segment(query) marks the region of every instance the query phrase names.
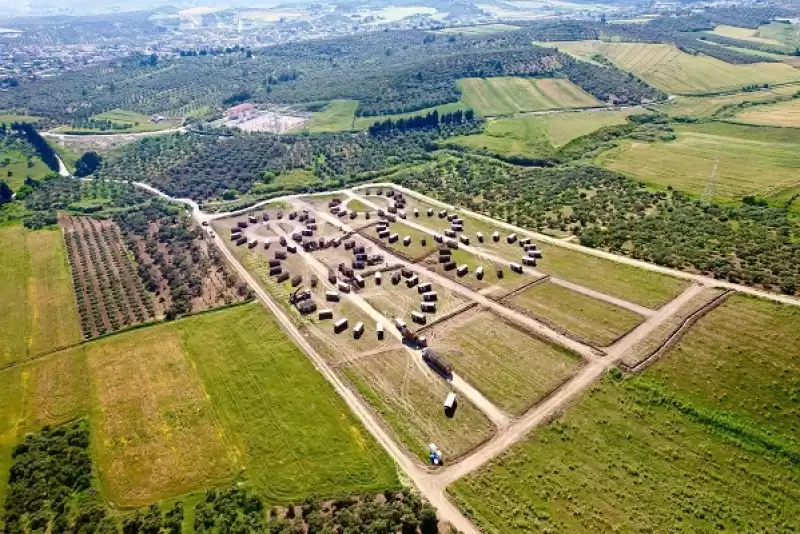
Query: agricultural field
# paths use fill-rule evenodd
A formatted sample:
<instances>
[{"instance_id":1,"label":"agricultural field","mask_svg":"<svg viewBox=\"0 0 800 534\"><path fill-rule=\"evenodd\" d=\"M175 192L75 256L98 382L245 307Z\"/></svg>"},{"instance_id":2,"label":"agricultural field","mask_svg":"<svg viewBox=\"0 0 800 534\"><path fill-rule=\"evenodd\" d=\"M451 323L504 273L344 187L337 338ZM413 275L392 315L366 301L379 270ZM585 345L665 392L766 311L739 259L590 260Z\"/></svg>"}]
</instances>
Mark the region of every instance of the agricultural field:
<instances>
[{"instance_id":1,"label":"agricultural field","mask_svg":"<svg viewBox=\"0 0 800 534\"><path fill-rule=\"evenodd\" d=\"M122 241L117 226L111 221L64 215L59 220L67 247L67 255L70 262L74 289L84 338L90 338L153 319L156 315L152 297L145 289Z\"/></svg>"},{"instance_id":2,"label":"agricultural field","mask_svg":"<svg viewBox=\"0 0 800 534\"><path fill-rule=\"evenodd\" d=\"M737 122L762 126L768 126L800 128L800 99L793 99L793 100L767 105L747 108L734 115L731 119Z\"/></svg>"},{"instance_id":3,"label":"agricultural field","mask_svg":"<svg viewBox=\"0 0 800 534\"><path fill-rule=\"evenodd\" d=\"M638 325L644 318L634 312L588 296L552 283L547 282L532 286L508 298L505 302L537 318L566 331L574 337L595 346L607 346Z\"/></svg>"},{"instance_id":4,"label":"agricultural field","mask_svg":"<svg viewBox=\"0 0 800 534\"><path fill-rule=\"evenodd\" d=\"M457 102L411 112L376 116L356 116L355 113L358 106L358 101L352 100L336 100L328 103L322 111L312 112L312 117L305 125L302 130L315 133L347 131L352 130L365 130L375 123L389 119L396 120L402 118L407 118L424 115L435 110L440 114L449 113L459 110L465 110L468 106L461 102Z\"/></svg>"},{"instance_id":5,"label":"agricultural field","mask_svg":"<svg viewBox=\"0 0 800 534\"><path fill-rule=\"evenodd\" d=\"M467 311L438 325L428 332L429 345L438 353L444 354L453 366L454 371L509 413L518 414L525 411L573 375L582 365L580 357L566 350L539 339L517 326L485 310Z\"/></svg>"},{"instance_id":6,"label":"agricultural field","mask_svg":"<svg viewBox=\"0 0 800 534\"><path fill-rule=\"evenodd\" d=\"M793 53L800 45L800 30L798 30L796 25L776 23L763 25L756 29L739 27L726 25L719 25L715 27L712 33L723 36L767 45L781 49L788 53Z\"/></svg>"},{"instance_id":7,"label":"agricultural field","mask_svg":"<svg viewBox=\"0 0 800 534\"><path fill-rule=\"evenodd\" d=\"M313 112L310 120L304 125L304 129L310 132L333 132L351 130L354 126L354 120L356 108L358 107L358 101L350 100L336 100L328 103L321 111Z\"/></svg>"},{"instance_id":8,"label":"agricultural field","mask_svg":"<svg viewBox=\"0 0 800 534\"><path fill-rule=\"evenodd\" d=\"M737 201L747 195L769 196L798 185L800 164L796 155L796 147L800 139L800 131L796 130L717 123L676 126L677 140L669 142L650 143L628 141L598 156L595 161L600 166L630 175L663 188L668 186L697 196L705 191L716 164L717 170L713 185L713 198L720 202Z\"/></svg>"},{"instance_id":9,"label":"agricultural field","mask_svg":"<svg viewBox=\"0 0 800 534\"><path fill-rule=\"evenodd\" d=\"M543 115L535 115L496 119L489 121L484 132L480 134L456 137L447 142L475 149L482 149L504 155L516 155L532 157L545 157L552 156L559 149L574 139L587 135L603 127L624 124L632 110L621 111L584 111Z\"/></svg>"},{"instance_id":10,"label":"agricultural field","mask_svg":"<svg viewBox=\"0 0 800 534\"><path fill-rule=\"evenodd\" d=\"M0 278L3 282L0 286L0 328L4 333L0 338L0 365L47 353L79 342L81 338L78 315L70 283L70 272L60 232L52 230L29 231L19 226L5 226L0 228Z\"/></svg>"},{"instance_id":11,"label":"agricultural field","mask_svg":"<svg viewBox=\"0 0 800 534\"><path fill-rule=\"evenodd\" d=\"M689 116L704 119L712 118L720 112L735 105L750 102L760 102L793 95L800 90L800 85L787 85L760 90L726 95L707 96L703 97L680 96L666 103L654 105L654 109L674 117L679 116Z\"/></svg>"},{"instance_id":12,"label":"agricultural field","mask_svg":"<svg viewBox=\"0 0 800 534\"><path fill-rule=\"evenodd\" d=\"M276 322L255 303L225 311L203 315L178 323L183 346L201 378L226 435L228 448L235 455L245 474L268 500L278 502L300 500L311 494L321 497L397 488L398 484L393 464L310 362L279 328Z\"/></svg>"},{"instance_id":13,"label":"agricultural field","mask_svg":"<svg viewBox=\"0 0 800 534\"><path fill-rule=\"evenodd\" d=\"M165 325L111 337L86 346L86 358L92 381L93 398L92 421L94 429L92 434L100 478L107 499L116 506L138 507L166 498L219 484L233 477L236 472L235 452L229 448L212 404L204 394L204 388L185 356L179 329Z\"/></svg>"},{"instance_id":14,"label":"agricultural field","mask_svg":"<svg viewBox=\"0 0 800 534\"><path fill-rule=\"evenodd\" d=\"M11 447L27 432L88 415L92 430L92 450L105 500L119 509L140 506L226 483L234 478L244 479L271 503L299 501L310 495L321 497L398 488L394 466L307 359L258 304L245 305L128 332L83 344L0 372L0 399L5 407L0 416L0 501L4 494Z\"/></svg>"},{"instance_id":15,"label":"agricultural field","mask_svg":"<svg viewBox=\"0 0 800 534\"><path fill-rule=\"evenodd\" d=\"M367 356L344 368L344 373L371 405L386 421L400 441L422 461L427 461L427 444L433 442L446 454L445 462L462 455L491 436L494 431L489 420L465 399L460 402L453 418L445 416L442 403L451 389L445 381L428 369L417 355L413 356L403 349L398 349Z\"/></svg>"},{"instance_id":16,"label":"agricultural field","mask_svg":"<svg viewBox=\"0 0 800 534\"><path fill-rule=\"evenodd\" d=\"M776 84L800 81L800 71L786 64L776 63L768 63L741 65L730 64L708 56L686 54L670 44L610 43L599 41L578 41L574 42L556 42L551 44L563 52L582 58L589 59L597 53L607 58L620 68L631 72L654 86L670 94L697 94L739 90L745 86L756 84Z\"/></svg>"},{"instance_id":17,"label":"agricultural field","mask_svg":"<svg viewBox=\"0 0 800 534\"><path fill-rule=\"evenodd\" d=\"M532 79L509 77L498 77L494 78L467 78L459 81L462 94L462 102L481 116L511 115L522 112L602 106L598 100L567 80L558 78L546 79Z\"/></svg>"},{"instance_id":18,"label":"agricultural field","mask_svg":"<svg viewBox=\"0 0 800 534\"><path fill-rule=\"evenodd\" d=\"M701 319L669 354L641 376L626 378L613 372L568 412L475 473L457 482L449 489L464 510L487 532L496 533L525 528L587 532L652 529L739 530L788 529L797 528L800 471L791 459L796 455L798 430L796 413L797 363L792 353L798 345L798 309L737 295ZM519 502L527 503L526 513L519 514ZM780 485L764 482L781 479ZM614 491L603 491L612 483Z\"/></svg>"},{"instance_id":19,"label":"agricultural field","mask_svg":"<svg viewBox=\"0 0 800 534\"><path fill-rule=\"evenodd\" d=\"M12 113L8 113L0 111L0 123L3 123L9 125L12 123L17 122L35 123L42 119L38 117L27 115L23 115Z\"/></svg>"}]
</instances>

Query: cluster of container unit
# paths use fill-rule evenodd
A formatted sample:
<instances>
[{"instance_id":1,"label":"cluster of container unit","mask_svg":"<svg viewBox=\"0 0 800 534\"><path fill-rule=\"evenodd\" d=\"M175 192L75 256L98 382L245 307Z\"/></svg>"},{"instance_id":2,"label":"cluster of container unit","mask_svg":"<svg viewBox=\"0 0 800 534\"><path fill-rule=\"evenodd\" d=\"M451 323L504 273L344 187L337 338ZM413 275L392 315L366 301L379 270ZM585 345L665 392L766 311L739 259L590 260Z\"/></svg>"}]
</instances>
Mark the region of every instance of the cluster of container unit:
<instances>
[{"instance_id":1,"label":"cluster of container unit","mask_svg":"<svg viewBox=\"0 0 800 534\"><path fill-rule=\"evenodd\" d=\"M455 270L459 277L469 274L468 266L464 264L458 265L451 260L450 249L459 249L459 243L468 246L471 242L470 238L464 234L464 221L455 214L451 214L446 210L442 210L437 213L440 219L446 219L451 223L451 227L442 234L434 234L433 238L435 242L445 246L439 248L439 263L444 264L443 268L447 271ZM542 254L530 237L520 239L516 233L511 233L506 236L506 243L511 244L517 243L525 250L520 263L510 262L509 266L512 271L521 274L523 270L522 265L535 267L538 260L542 258ZM482 280L484 276L483 267L477 267L476 272L477 280ZM476 239L478 243L485 243L485 238L482 232L476 232ZM494 265L498 279L503 278L502 266ZM498 242L502 239L498 230L492 234L492 242ZM432 216L433 210L429 208L427 216Z\"/></svg>"},{"instance_id":2,"label":"cluster of container unit","mask_svg":"<svg viewBox=\"0 0 800 534\"><path fill-rule=\"evenodd\" d=\"M391 278L392 285L399 285L403 280L407 288L412 288L416 287L417 291L421 298L420 307L420 311L413 311L411 314L412 321L423 326L427 323L427 318L426 313L435 313L437 309L438 294L432 290L432 284L429 282L420 282L419 277L411 269L403 268L394 273Z\"/></svg>"}]
</instances>

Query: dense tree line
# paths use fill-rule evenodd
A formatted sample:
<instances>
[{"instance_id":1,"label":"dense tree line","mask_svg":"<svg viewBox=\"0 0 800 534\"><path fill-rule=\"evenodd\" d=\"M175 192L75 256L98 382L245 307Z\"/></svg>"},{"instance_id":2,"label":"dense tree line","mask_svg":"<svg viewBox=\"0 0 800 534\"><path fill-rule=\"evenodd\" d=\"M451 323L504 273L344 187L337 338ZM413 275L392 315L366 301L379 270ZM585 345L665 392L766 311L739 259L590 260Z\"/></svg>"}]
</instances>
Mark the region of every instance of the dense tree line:
<instances>
[{"instance_id":1,"label":"dense tree line","mask_svg":"<svg viewBox=\"0 0 800 534\"><path fill-rule=\"evenodd\" d=\"M368 130L370 134L374 136L383 134L391 131L398 130L402 132L409 130L420 129L430 129L439 128L440 125L461 125L466 122L472 122L476 120L474 110L468 109L463 111L461 109L451 113L446 113L441 115L435 110L424 115L413 116L408 118L388 119L377 122L370 126Z\"/></svg>"},{"instance_id":2,"label":"dense tree line","mask_svg":"<svg viewBox=\"0 0 800 534\"><path fill-rule=\"evenodd\" d=\"M109 533L116 532L116 524L107 516L105 508L89 493L92 485L92 464L89 452L89 425L84 419L72 424L54 429L46 429L37 434L29 434L22 443L14 447L9 475L9 490L6 499L4 515L4 532L12 533L33 532L96 532Z\"/></svg>"},{"instance_id":3,"label":"dense tree line","mask_svg":"<svg viewBox=\"0 0 800 534\"><path fill-rule=\"evenodd\" d=\"M435 510L411 491L389 492L380 495L343 498L321 503L309 499L301 504L284 507L267 508L257 495L241 487L224 490L208 490L205 501L196 506L194 524L195 532L267 532L271 534L292 534L299 533L320 534L324 533L425 534L437 534L439 526Z\"/></svg>"},{"instance_id":4,"label":"dense tree line","mask_svg":"<svg viewBox=\"0 0 800 534\"><path fill-rule=\"evenodd\" d=\"M467 156L447 160L420 170L410 170L395 175L401 184L431 194L448 203L463 206L518 225L544 231L569 232L579 237L583 245L602 248L669 267L698 272L721 279L795 294L800 292L800 247L796 226L787 208L772 208L756 205L722 206L693 199L673 190L653 191L619 174L586 165L549 168L521 168ZM657 130L658 124L648 126Z\"/></svg>"},{"instance_id":5,"label":"dense tree line","mask_svg":"<svg viewBox=\"0 0 800 534\"><path fill-rule=\"evenodd\" d=\"M59 171L58 159L54 150L38 132L32 124L26 123L12 123L11 128L17 132L33 147L37 154L48 167L55 172Z\"/></svg>"}]
</instances>

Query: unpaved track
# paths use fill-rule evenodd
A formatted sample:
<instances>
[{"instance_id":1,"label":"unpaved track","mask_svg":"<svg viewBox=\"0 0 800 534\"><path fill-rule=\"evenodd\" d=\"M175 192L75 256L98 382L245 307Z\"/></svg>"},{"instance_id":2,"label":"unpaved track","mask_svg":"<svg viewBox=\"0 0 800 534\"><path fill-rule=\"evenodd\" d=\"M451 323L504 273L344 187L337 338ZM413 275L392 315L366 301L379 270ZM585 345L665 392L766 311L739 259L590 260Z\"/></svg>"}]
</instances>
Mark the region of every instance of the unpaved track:
<instances>
[{"instance_id":1,"label":"unpaved track","mask_svg":"<svg viewBox=\"0 0 800 534\"><path fill-rule=\"evenodd\" d=\"M572 339L550 328L526 315L506 307L501 304L446 277L403 259L392 255L389 251L384 249L384 255L391 258L392 263L403 265L423 277L434 282L439 285L503 316L526 327L537 334L571 350L589 360L595 359L602 356L596 349ZM347 230L350 228L340 220L323 210L319 210L316 215ZM312 207L297 201L296 205L309 209Z\"/></svg>"},{"instance_id":2,"label":"unpaved track","mask_svg":"<svg viewBox=\"0 0 800 534\"><path fill-rule=\"evenodd\" d=\"M506 450L512 445L527 435L532 429L549 420L562 411L573 400L599 379L607 369L611 367L624 356L625 352L673 315L686 303L703 290L702 286L693 284L675 299L660 309L657 314L649 318L611 347L607 358L588 363L576 375L550 396L520 418L494 439L457 463L433 476L440 488L445 488L454 481L477 469Z\"/></svg>"},{"instance_id":3,"label":"unpaved track","mask_svg":"<svg viewBox=\"0 0 800 534\"><path fill-rule=\"evenodd\" d=\"M551 276L549 282L567 288L585 295L632 311L646 317L652 316L655 311L619 298L615 297ZM490 253L479 247L470 246L459 243L459 248L464 250L493 263L507 266L510 260ZM438 234L435 230L407 218L403 223L419 231L432 236ZM366 198L352 191L346 192L352 198L356 199L378 210L378 206ZM527 267L523 267L523 271L535 277L545 277L546 273ZM512 261L521 262L521 257Z\"/></svg>"},{"instance_id":4,"label":"unpaved track","mask_svg":"<svg viewBox=\"0 0 800 534\"><path fill-rule=\"evenodd\" d=\"M452 387L467 398L491 420L498 427L506 426L509 422L509 416L473 387L454 373L450 383ZM402 343L402 336L389 319L379 312L357 293L345 293L344 297L357 306L377 323L382 323L385 331ZM298 248L298 253L312 269L316 271L321 281L335 291L337 289L327 281L328 268L312 255ZM438 379L430 369L422 361L420 353L405 345L405 349L412 358L414 363L425 375L432 379ZM349 227L337 219L322 211L316 211L317 216L328 221L337 223L346 231L350 231ZM273 231L283 236L289 240L290 238L275 225L271 227ZM295 205L302 208L314 209L297 201ZM394 263L394 257L389 256L390 262Z\"/></svg>"},{"instance_id":5,"label":"unpaved track","mask_svg":"<svg viewBox=\"0 0 800 534\"><path fill-rule=\"evenodd\" d=\"M365 427L384 448L401 469L414 483L437 510L441 518L466 534L476 534L480 532L447 498L444 492L431 482L430 476L416 464L416 461L408 456L386 431L363 401L341 380L330 365L310 344L282 309L267 293L241 264L222 240L219 234L215 233L214 242L223 255L254 291L257 297L274 315L282 328L307 355L318 370L333 387Z\"/></svg>"}]
</instances>

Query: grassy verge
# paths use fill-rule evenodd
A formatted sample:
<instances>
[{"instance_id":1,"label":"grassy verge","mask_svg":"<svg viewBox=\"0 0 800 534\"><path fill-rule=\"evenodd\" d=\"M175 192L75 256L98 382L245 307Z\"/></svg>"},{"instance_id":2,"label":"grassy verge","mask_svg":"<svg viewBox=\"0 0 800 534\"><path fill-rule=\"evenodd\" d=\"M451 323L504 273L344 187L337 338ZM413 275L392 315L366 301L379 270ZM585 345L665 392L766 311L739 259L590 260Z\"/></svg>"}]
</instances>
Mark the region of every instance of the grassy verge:
<instances>
[{"instance_id":1,"label":"grassy verge","mask_svg":"<svg viewBox=\"0 0 800 534\"><path fill-rule=\"evenodd\" d=\"M597 346L607 346L640 323L644 318L628 310L551 283L543 283L529 288L509 299L511 303L537 316L542 317Z\"/></svg>"}]
</instances>

